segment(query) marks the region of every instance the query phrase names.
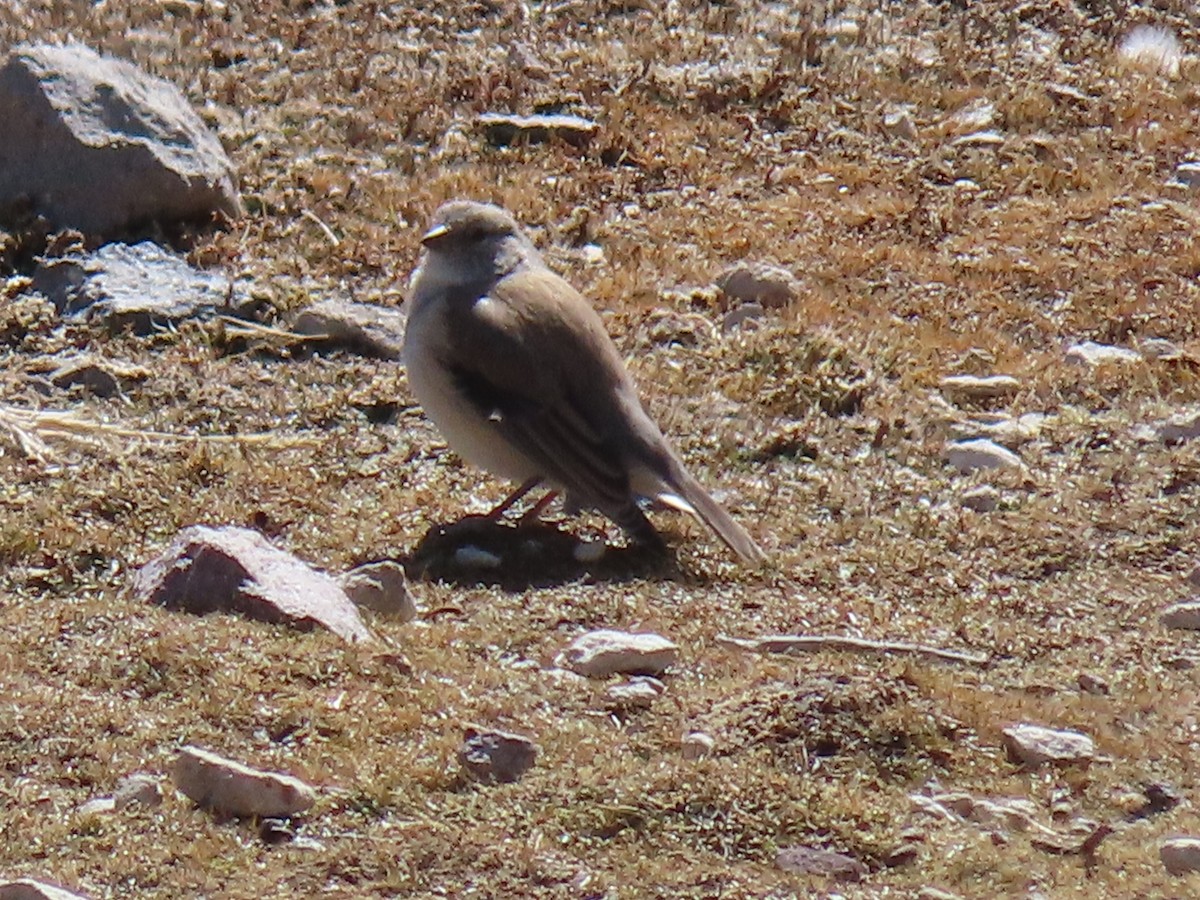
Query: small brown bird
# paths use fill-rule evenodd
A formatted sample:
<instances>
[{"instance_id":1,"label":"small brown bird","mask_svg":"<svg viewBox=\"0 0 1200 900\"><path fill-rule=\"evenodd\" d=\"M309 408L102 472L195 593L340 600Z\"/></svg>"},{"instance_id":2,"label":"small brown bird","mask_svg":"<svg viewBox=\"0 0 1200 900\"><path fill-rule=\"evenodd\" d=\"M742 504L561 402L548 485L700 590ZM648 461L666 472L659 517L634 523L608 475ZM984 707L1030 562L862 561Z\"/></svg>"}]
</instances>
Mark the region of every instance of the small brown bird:
<instances>
[{"instance_id":1,"label":"small brown bird","mask_svg":"<svg viewBox=\"0 0 1200 900\"><path fill-rule=\"evenodd\" d=\"M620 355L592 306L562 278L552 272L512 216L498 206L458 200L440 206L422 240L426 253L414 277L404 351L409 383L424 409L455 451L469 462L522 485L494 514L498 514L541 481L566 494L569 509L595 508L619 524L636 542L659 543L659 537L637 502L649 498L697 517L745 561L762 562L766 555L743 528L692 477L641 404Z\"/></svg>"}]
</instances>

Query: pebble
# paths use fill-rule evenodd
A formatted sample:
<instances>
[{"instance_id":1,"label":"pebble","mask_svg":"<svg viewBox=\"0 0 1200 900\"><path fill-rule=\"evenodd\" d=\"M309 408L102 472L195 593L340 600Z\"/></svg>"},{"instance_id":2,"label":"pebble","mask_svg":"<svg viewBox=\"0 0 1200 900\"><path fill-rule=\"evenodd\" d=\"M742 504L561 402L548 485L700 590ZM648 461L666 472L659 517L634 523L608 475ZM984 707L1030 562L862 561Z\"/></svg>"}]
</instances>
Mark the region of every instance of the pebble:
<instances>
[{"instance_id":1,"label":"pebble","mask_svg":"<svg viewBox=\"0 0 1200 900\"><path fill-rule=\"evenodd\" d=\"M955 111L947 120L947 125L952 133L961 134L969 132L975 132L989 128L995 121L997 113L996 105L992 102L983 98L979 98L970 102L963 107Z\"/></svg>"},{"instance_id":2,"label":"pebble","mask_svg":"<svg viewBox=\"0 0 1200 900\"><path fill-rule=\"evenodd\" d=\"M1072 345L1065 351L1065 362L1076 365L1097 366L1110 363L1130 363L1142 360L1142 354L1135 350L1111 345L1102 344L1091 341L1086 341Z\"/></svg>"},{"instance_id":3,"label":"pebble","mask_svg":"<svg viewBox=\"0 0 1200 900\"><path fill-rule=\"evenodd\" d=\"M691 731L684 735L681 741L681 752L684 759L693 760L704 758L712 755L716 747L716 741L711 735L700 731Z\"/></svg>"},{"instance_id":4,"label":"pebble","mask_svg":"<svg viewBox=\"0 0 1200 900\"><path fill-rule=\"evenodd\" d=\"M148 241L135 244L110 243L91 253L69 255L41 262L32 275L31 289L52 302L59 313L75 319L101 323L112 329L128 327L142 336L184 319L209 317L218 312L237 313L253 308L256 302L239 282L235 282L220 272L194 268L182 257Z\"/></svg>"},{"instance_id":5,"label":"pebble","mask_svg":"<svg viewBox=\"0 0 1200 900\"><path fill-rule=\"evenodd\" d=\"M977 376L973 375L952 375L942 379L939 386L944 396L953 402L965 400L972 401L997 399L1012 396L1020 387L1020 381L1013 376L1002 375Z\"/></svg>"},{"instance_id":6,"label":"pebble","mask_svg":"<svg viewBox=\"0 0 1200 900\"><path fill-rule=\"evenodd\" d=\"M790 271L776 265L752 261L742 261L727 268L716 278L716 285L724 296L724 306L728 308L743 303L755 303L765 309L785 308L799 298L801 291L799 283Z\"/></svg>"},{"instance_id":7,"label":"pebble","mask_svg":"<svg viewBox=\"0 0 1200 900\"><path fill-rule=\"evenodd\" d=\"M143 773L134 773L119 780L112 795L92 799L81 805L79 811L83 815L108 813L135 805L149 807L161 806L162 796L159 776Z\"/></svg>"},{"instance_id":8,"label":"pebble","mask_svg":"<svg viewBox=\"0 0 1200 900\"><path fill-rule=\"evenodd\" d=\"M885 131L893 137L914 141L918 138L918 130L913 119L911 106L892 106L884 110L882 117L882 124Z\"/></svg>"},{"instance_id":9,"label":"pebble","mask_svg":"<svg viewBox=\"0 0 1200 900\"><path fill-rule=\"evenodd\" d=\"M317 571L297 557L275 547L256 530L232 526L191 526L180 531L164 552L142 566L134 575L133 595L141 601L202 615L217 611L229 611L269 622L287 621L298 627L310 627L316 622L349 642L374 642L374 637L362 620L354 604L333 576Z\"/></svg>"},{"instance_id":10,"label":"pebble","mask_svg":"<svg viewBox=\"0 0 1200 900\"><path fill-rule=\"evenodd\" d=\"M987 149L996 149L1004 144L1005 139L1002 133L994 130L983 130L962 135L956 138L951 142L951 146L958 147L971 147Z\"/></svg>"},{"instance_id":11,"label":"pebble","mask_svg":"<svg viewBox=\"0 0 1200 900\"><path fill-rule=\"evenodd\" d=\"M555 138L578 147L586 146L601 128L595 121L572 115L552 114L519 115L489 112L478 115L476 121L488 142L495 146L505 146L518 142L543 143Z\"/></svg>"},{"instance_id":12,"label":"pebble","mask_svg":"<svg viewBox=\"0 0 1200 900\"><path fill-rule=\"evenodd\" d=\"M959 440L986 438L1014 450L1024 444L1037 438L1041 433L1047 419L1044 413L1027 413L1015 418L1007 416L977 417L965 422L956 422L951 424L951 433Z\"/></svg>"},{"instance_id":13,"label":"pebble","mask_svg":"<svg viewBox=\"0 0 1200 900\"><path fill-rule=\"evenodd\" d=\"M1084 692L1095 695L1110 695L1110 686L1108 681L1101 676L1088 672L1083 672L1078 675L1077 680L1078 687Z\"/></svg>"},{"instance_id":14,"label":"pebble","mask_svg":"<svg viewBox=\"0 0 1200 900\"><path fill-rule=\"evenodd\" d=\"M776 858L777 867L787 872L831 877L839 880L858 881L867 874L868 868L860 861L847 855L824 849L802 846L785 847L778 851Z\"/></svg>"},{"instance_id":15,"label":"pebble","mask_svg":"<svg viewBox=\"0 0 1200 900\"><path fill-rule=\"evenodd\" d=\"M659 675L678 660L678 646L660 635L649 633L631 633L612 630L597 630L582 635L575 639L561 655L561 664L582 675L593 678L603 678L613 674Z\"/></svg>"},{"instance_id":16,"label":"pebble","mask_svg":"<svg viewBox=\"0 0 1200 900\"><path fill-rule=\"evenodd\" d=\"M1157 437L1165 443L1176 443L1200 437L1200 408L1179 413L1160 423L1156 430Z\"/></svg>"},{"instance_id":17,"label":"pebble","mask_svg":"<svg viewBox=\"0 0 1200 900\"><path fill-rule=\"evenodd\" d=\"M0 900L88 900L85 896L48 883L30 879L20 879L18 880L0 882Z\"/></svg>"},{"instance_id":18,"label":"pebble","mask_svg":"<svg viewBox=\"0 0 1200 900\"><path fill-rule=\"evenodd\" d=\"M1160 623L1165 627L1175 629L1200 630L1200 598L1196 598L1177 602L1166 608L1160 615Z\"/></svg>"},{"instance_id":19,"label":"pebble","mask_svg":"<svg viewBox=\"0 0 1200 900\"><path fill-rule=\"evenodd\" d=\"M1147 338L1139 343L1139 349L1143 356L1147 358L1169 361L1183 358L1183 351L1176 345L1170 341L1159 338ZM1197 177L1200 178L1200 172Z\"/></svg>"},{"instance_id":20,"label":"pebble","mask_svg":"<svg viewBox=\"0 0 1200 900\"><path fill-rule=\"evenodd\" d=\"M77 357L65 361L49 375L50 382L56 387L66 390L76 387L97 397L106 398L114 396L134 382L145 380L151 372L143 367L119 363L113 361L87 357Z\"/></svg>"},{"instance_id":21,"label":"pebble","mask_svg":"<svg viewBox=\"0 0 1200 900\"><path fill-rule=\"evenodd\" d=\"M212 752L193 746L184 746L180 750L172 770L173 781L180 791L199 805L221 814L242 817L286 817L306 810L315 802L316 793L313 788L296 778L246 766Z\"/></svg>"},{"instance_id":22,"label":"pebble","mask_svg":"<svg viewBox=\"0 0 1200 900\"><path fill-rule=\"evenodd\" d=\"M1048 763L1059 764L1089 763L1095 757L1095 745L1091 738L1081 733L1067 730L1053 729L1023 722L1003 729L1004 745L1011 759L1024 765L1033 767Z\"/></svg>"},{"instance_id":23,"label":"pebble","mask_svg":"<svg viewBox=\"0 0 1200 900\"><path fill-rule=\"evenodd\" d=\"M293 332L322 340L330 345L367 357L388 360L400 360L403 343L405 316L399 309L338 298L330 298L317 303L300 312L292 326Z\"/></svg>"},{"instance_id":24,"label":"pebble","mask_svg":"<svg viewBox=\"0 0 1200 900\"><path fill-rule=\"evenodd\" d=\"M523 735L501 731L468 727L465 732L463 744L458 753L459 761L465 774L473 780L488 784L515 782L534 766L539 750L537 744Z\"/></svg>"},{"instance_id":25,"label":"pebble","mask_svg":"<svg viewBox=\"0 0 1200 900\"><path fill-rule=\"evenodd\" d=\"M158 807L162 802L161 778L157 775L147 773L137 772L126 776L119 780L113 794L113 798L117 809L133 806Z\"/></svg>"},{"instance_id":26,"label":"pebble","mask_svg":"<svg viewBox=\"0 0 1200 900\"><path fill-rule=\"evenodd\" d=\"M723 334L727 334L745 325L762 319L765 314L765 308L758 302L748 302L735 307L725 314L721 322L721 330Z\"/></svg>"},{"instance_id":27,"label":"pebble","mask_svg":"<svg viewBox=\"0 0 1200 900\"><path fill-rule=\"evenodd\" d=\"M1188 190L1200 189L1200 162L1190 161L1179 163L1176 167L1173 180L1167 184Z\"/></svg>"},{"instance_id":28,"label":"pebble","mask_svg":"<svg viewBox=\"0 0 1200 900\"><path fill-rule=\"evenodd\" d=\"M991 485L979 485L963 492L960 496L960 503L964 507L980 513L991 512L997 507L1000 495L999 491Z\"/></svg>"},{"instance_id":29,"label":"pebble","mask_svg":"<svg viewBox=\"0 0 1200 900\"><path fill-rule=\"evenodd\" d=\"M388 559L358 566L340 575L338 581L345 592L356 605L393 617L402 623L412 621L418 615L418 609L409 590L404 569L400 563Z\"/></svg>"},{"instance_id":30,"label":"pebble","mask_svg":"<svg viewBox=\"0 0 1200 900\"><path fill-rule=\"evenodd\" d=\"M962 474L981 469L1008 468L1013 469L1023 469L1024 465L1015 453L989 439L977 438L947 443L945 451L945 459Z\"/></svg>"},{"instance_id":31,"label":"pebble","mask_svg":"<svg viewBox=\"0 0 1200 900\"><path fill-rule=\"evenodd\" d=\"M647 676L635 676L626 682L613 685L608 689L607 694L610 701L614 706L627 709L639 709L648 708L665 692L665 685L658 679Z\"/></svg>"},{"instance_id":32,"label":"pebble","mask_svg":"<svg viewBox=\"0 0 1200 900\"><path fill-rule=\"evenodd\" d=\"M1168 873L1174 876L1184 875L1190 872L1200 871L1200 837L1192 836L1175 836L1164 839L1161 843L1159 849L1160 860Z\"/></svg>"}]
</instances>

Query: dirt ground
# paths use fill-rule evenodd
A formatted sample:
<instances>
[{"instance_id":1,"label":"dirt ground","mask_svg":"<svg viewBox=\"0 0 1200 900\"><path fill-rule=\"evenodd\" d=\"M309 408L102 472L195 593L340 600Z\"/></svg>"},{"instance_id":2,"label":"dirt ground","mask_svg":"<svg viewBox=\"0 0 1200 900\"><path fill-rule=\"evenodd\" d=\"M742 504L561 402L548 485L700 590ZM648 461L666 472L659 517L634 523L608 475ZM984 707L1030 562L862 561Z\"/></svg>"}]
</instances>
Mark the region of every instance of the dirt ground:
<instances>
[{"instance_id":1,"label":"dirt ground","mask_svg":"<svg viewBox=\"0 0 1200 900\"><path fill-rule=\"evenodd\" d=\"M578 0L423 3L182 0L15 3L0 8L0 45L74 37L176 82L216 130L239 168L247 217L190 239L190 260L246 277L281 330L302 307L331 296L400 305L431 210L454 196L501 202L528 226L552 265L597 304L654 413L692 468L771 554L765 569L742 567L693 522L656 512L674 553L649 563L614 552L590 573L547 563L484 582L439 571L413 582L426 618L369 623L412 667L333 638L226 616L192 617L133 602L131 574L187 524L247 524L324 570L410 556L434 526L489 507L508 486L462 465L419 412L399 365L236 334L220 322L191 323L147 338L58 321L24 290L32 245L7 234L0 250L0 404L69 411L94 424L197 440L92 434L92 442L49 437L50 456L36 461L5 442L0 496L0 873L50 879L97 897L915 897L926 887L965 897L1178 897L1200 895L1200 876L1169 877L1158 857L1161 838L1200 832L1194 805L1200 757L1196 633L1162 627L1160 611L1189 592L1185 577L1199 562L1200 442L1163 443L1155 425L1200 401L1200 194L1168 182L1200 149L1200 24L1191 3L777 4ZM322 789L318 803L291 826L306 842L268 846L252 821L221 821L170 790L162 807L91 816L78 808L132 771L164 772L185 743L300 776ZM656 630L681 646L663 694L648 710L614 709L605 682L580 683L552 671L554 656L585 628ZM775 262L796 274L798 301L728 334L713 279L741 259ZM470 723L527 733L542 747L536 767L515 785L479 786L461 778L455 754ZM744 653L716 639L774 634L851 635L980 654L984 664L830 649L790 656ZM144 377L115 398L30 388L47 357L81 350L144 367ZM474 119L486 112L572 112L600 123L592 142L489 145ZM1081 731L1097 743L1092 764L1025 769L1006 758L1000 730L1019 721ZM1032 416L1010 441L1023 467L959 475L943 457L947 439L978 432L987 415ZM867 867L857 883L784 870L776 853L797 845L839 851ZM1138 349L1151 337L1171 341L1177 355L1095 367L1068 364L1065 348L1084 339ZM984 403L942 397L941 379L962 373L1015 375L1016 390ZM931 814L921 796L1028 801L1009 818ZM1122 40L1143 23L1174 33L1182 58L1121 55ZM621 541L600 518L558 521L564 532ZM708 759L684 759L680 738L698 729L716 740ZM998 490L995 510L972 512L962 494L985 483Z\"/></svg>"}]
</instances>

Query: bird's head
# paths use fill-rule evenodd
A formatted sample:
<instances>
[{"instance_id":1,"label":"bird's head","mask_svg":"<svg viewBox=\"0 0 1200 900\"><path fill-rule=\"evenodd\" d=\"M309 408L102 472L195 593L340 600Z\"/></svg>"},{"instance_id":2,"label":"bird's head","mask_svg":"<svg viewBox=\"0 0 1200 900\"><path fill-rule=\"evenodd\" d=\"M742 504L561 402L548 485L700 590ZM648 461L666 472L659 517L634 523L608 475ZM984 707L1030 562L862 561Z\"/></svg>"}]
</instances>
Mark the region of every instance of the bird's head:
<instances>
[{"instance_id":1,"label":"bird's head","mask_svg":"<svg viewBox=\"0 0 1200 900\"><path fill-rule=\"evenodd\" d=\"M495 205L468 201L453 201L444 204L436 211L428 230L421 239L422 244L430 254L474 261L481 265L486 261L496 262L505 256L517 254L532 247L514 218L505 210Z\"/></svg>"}]
</instances>

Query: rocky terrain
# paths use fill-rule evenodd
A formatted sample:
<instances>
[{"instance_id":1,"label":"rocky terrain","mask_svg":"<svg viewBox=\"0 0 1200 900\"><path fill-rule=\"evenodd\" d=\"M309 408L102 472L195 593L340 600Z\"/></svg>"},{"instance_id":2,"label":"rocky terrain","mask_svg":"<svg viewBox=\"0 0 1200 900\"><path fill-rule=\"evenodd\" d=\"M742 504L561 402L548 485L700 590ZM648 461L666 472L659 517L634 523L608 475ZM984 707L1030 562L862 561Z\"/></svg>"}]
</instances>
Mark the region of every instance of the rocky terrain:
<instances>
[{"instance_id":1,"label":"rocky terrain","mask_svg":"<svg viewBox=\"0 0 1200 900\"><path fill-rule=\"evenodd\" d=\"M139 90L179 109L167 151L132 142L131 183L102 174L91 150L21 151L34 126L8 127L0 145L0 896L29 896L5 880L36 879L88 897L1159 897L1200 891L1197 792L1200 595L1200 22L1190 3L913 4L630 2L244 2L237 0L12 1L0 8L0 107L9 123L33 94L19 45L78 43L156 79ZM551 265L595 302L655 416L693 469L772 557L763 569L742 566L691 520L652 511L673 549L665 558L632 551L601 517L550 514L544 527L483 529L465 515L486 512L510 487L463 465L420 413L397 358L406 288L431 211L454 196L501 202L529 228ZM87 134L175 121L111 114ZM64 124L90 105L45 110Z\"/></svg>"}]
</instances>

